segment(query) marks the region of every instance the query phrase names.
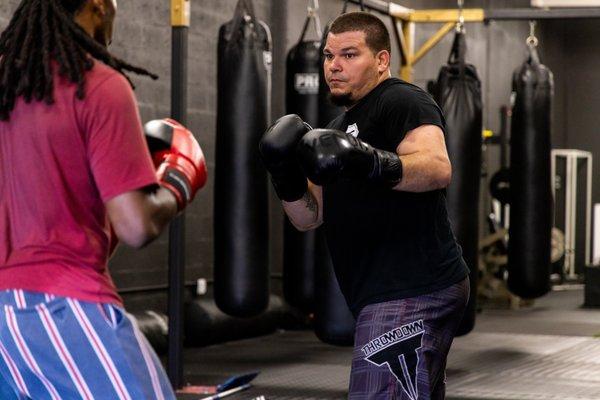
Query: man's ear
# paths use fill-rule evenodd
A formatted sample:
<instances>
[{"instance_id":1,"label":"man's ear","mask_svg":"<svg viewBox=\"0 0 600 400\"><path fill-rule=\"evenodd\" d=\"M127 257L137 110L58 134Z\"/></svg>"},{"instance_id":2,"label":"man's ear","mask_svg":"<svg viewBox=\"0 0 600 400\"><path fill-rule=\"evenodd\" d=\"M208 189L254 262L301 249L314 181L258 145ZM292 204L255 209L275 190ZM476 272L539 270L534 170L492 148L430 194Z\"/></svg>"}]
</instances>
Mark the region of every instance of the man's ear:
<instances>
[{"instance_id":1,"label":"man's ear","mask_svg":"<svg viewBox=\"0 0 600 400\"><path fill-rule=\"evenodd\" d=\"M386 50L382 50L377 53L376 57L378 61L378 69L380 72L384 72L389 68L390 64L390 53Z\"/></svg>"}]
</instances>

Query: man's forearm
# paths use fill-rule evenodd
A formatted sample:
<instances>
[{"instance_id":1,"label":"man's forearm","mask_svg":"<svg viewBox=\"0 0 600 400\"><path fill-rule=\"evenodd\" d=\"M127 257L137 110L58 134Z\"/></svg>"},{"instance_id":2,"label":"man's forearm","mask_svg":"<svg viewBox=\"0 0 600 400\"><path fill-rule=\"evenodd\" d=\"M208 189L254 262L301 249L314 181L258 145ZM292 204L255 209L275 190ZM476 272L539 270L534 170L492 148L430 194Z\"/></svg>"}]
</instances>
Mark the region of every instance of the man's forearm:
<instances>
[{"instance_id":1,"label":"man's forearm","mask_svg":"<svg viewBox=\"0 0 600 400\"><path fill-rule=\"evenodd\" d=\"M178 213L176 196L169 190L156 184L142 189L126 192L116 196L108 201L106 205L111 225L119 239L126 244L135 248L141 248L156 238L173 217Z\"/></svg>"},{"instance_id":2,"label":"man's forearm","mask_svg":"<svg viewBox=\"0 0 600 400\"><path fill-rule=\"evenodd\" d=\"M303 231L314 229L323 223L322 222L321 214L322 215L321 205L319 204L319 200L309 187L309 188L302 198L293 202L282 201L283 207L291 222L298 230Z\"/></svg>"},{"instance_id":3,"label":"man's forearm","mask_svg":"<svg viewBox=\"0 0 600 400\"><path fill-rule=\"evenodd\" d=\"M451 168L446 159L442 157L434 157L421 153L413 153L415 154L404 155L400 157L403 168L403 175L402 179L393 189L398 191L417 192L424 192L444 188L450 183Z\"/></svg>"},{"instance_id":4,"label":"man's forearm","mask_svg":"<svg viewBox=\"0 0 600 400\"><path fill-rule=\"evenodd\" d=\"M155 226L157 230L161 232L177 214L177 203L175 197L171 191L163 187L159 187L154 193L148 195L148 202L151 209L149 213L149 218Z\"/></svg>"}]
</instances>

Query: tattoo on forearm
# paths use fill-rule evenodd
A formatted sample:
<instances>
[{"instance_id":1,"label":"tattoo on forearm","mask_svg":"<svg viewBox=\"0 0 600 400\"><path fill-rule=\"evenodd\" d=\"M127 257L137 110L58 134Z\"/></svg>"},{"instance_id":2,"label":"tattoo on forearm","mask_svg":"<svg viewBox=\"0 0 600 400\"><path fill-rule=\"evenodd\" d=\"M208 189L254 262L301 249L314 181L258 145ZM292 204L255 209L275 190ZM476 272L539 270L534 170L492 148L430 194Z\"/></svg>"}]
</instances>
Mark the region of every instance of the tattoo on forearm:
<instances>
[{"instance_id":1,"label":"tattoo on forearm","mask_svg":"<svg viewBox=\"0 0 600 400\"><path fill-rule=\"evenodd\" d=\"M308 192L306 192L303 197L304 202L305 200L306 208L309 210L314 213L316 213L318 208L318 206L315 200L312 195Z\"/></svg>"}]
</instances>

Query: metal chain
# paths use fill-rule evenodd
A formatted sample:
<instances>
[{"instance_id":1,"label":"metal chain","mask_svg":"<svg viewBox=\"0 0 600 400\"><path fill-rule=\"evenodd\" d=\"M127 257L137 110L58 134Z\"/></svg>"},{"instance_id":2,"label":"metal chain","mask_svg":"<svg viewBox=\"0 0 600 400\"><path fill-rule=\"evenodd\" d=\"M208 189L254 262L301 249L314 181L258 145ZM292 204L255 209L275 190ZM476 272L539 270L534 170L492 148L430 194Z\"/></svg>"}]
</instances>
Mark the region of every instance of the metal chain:
<instances>
[{"instance_id":1,"label":"metal chain","mask_svg":"<svg viewBox=\"0 0 600 400\"><path fill-rule=\"evenodd\" d=\"M308 0L308 4L307 9L309 18L313 19L315 26L316 32L318 37L322 37L322 30L320 20L318 13L319 7L319 0Z\"/></svg>"},{"instance_id":2,"label":"metal chain","mask_svg":"<svg viewBox=\"0 0 600 400\"><path fill-rule=\"evenodd\" d=\"M537 47L539 42L537 37L535 35L536 21L534 20L530 20L529 23L530 27L530 31L529 35L526 40L527 45L531 47Z\"/></svg>"},{"instance_id":3,"label":"metal chain","mask_svg":"<svg viewBox=\"0 0 600 400\"><path fill-rule=\"evenodd\" d=\"M464 5L464 0L457 0L458 11L459 15L458 22L456 26L456 31L459 32L464 33L465 29L464 28L464 17L463 13Z\"/></svg>"},{"instance_id":4,"label":"metal chain","mask_svg":"<svg viewBox=\"0 0 600 400\"><path fill-rule=\"evenodd\" d=\"M315 15L318 12L319 8L319 1L317 0L308 0L308 7L307 5L308 14L311 16Z\"/></svg>"}]
</instances>

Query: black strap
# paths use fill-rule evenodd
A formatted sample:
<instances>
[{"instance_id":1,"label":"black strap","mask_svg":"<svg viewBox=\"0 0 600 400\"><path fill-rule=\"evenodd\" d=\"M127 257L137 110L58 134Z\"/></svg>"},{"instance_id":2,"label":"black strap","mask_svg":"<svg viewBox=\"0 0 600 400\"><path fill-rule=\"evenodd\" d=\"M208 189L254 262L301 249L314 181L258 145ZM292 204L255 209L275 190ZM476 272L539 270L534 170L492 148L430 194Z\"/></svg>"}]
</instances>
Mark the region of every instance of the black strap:
<instances>
[{"instance_id":1,"label":"black strap","mask_svg":"<svg viewBox=\"0 0 600 400\"><path fill-rule=\"evenodd\" d=\"M311 20L311 16L309 15L308 15L305 20L300 37L298 42L300 43L303 42L307 30Z\"/></svg>"},{"instance_id":2,"label":"black strap","mask_svg":"<svg viewBox=\"0 0 600 400\"><path fill-rule=\"evenodd\" d=\"M312 20L314 23L315 31L320 41L323 32L319 32L319 24L318 22L319 18L316 12L312 14L309 13L306 18L304 24L298 43L299 43L303 42L310 23Z\"/></svg>"},{"instance_id":3,"label":"black strap","mask_svg":"<svg viewBox=\"0 0 600 400\"><path fill-rule=\"evenodd\" d=\"M527 47L529 48L529 52L528 63L531 65L537 65L541 64L541 60L539 54L537 50L537 47L530 45Z\"/></svg>"},{"instance_id":4,"label":"black strap","mask_svg":"<svg viewBox=\"0 0 600 400\"><path fill-rule=\"evenodd\" d=\"M239 0L238 4L236 8L240 8L244 11L244 15L248 15L251 19L253 22L257 21L256 15L254 11L254 8L252 0Z\"/></svg>"},{"instance_id":5,"label":"black strap","mask_svg":"<svg viewBox=\"0 0 600 400\"><path fill-rule=\"evenodd\" d=\"M466 42L466 38L464 32L460 31L456 31L451 51L449 55L448 62L449 65L456 64L458 65L460 75L463 76L465 71L466 61L466 53L467 49Z\"/></svg>"},{"instance_id":6,"label":"black strap","mask_svg":"<svg viewBox=\"0 0 600 400\"><path fill-rule=\"evenodd\" d=\"M466 55L466 39L464 33L457 31L455 35L450 54L449 53L448 64L460 63L464 64Z\"/></svg>"},{"instance_id":7,"label":"black strap","mask_svg":"<svg viewBox=\"0 0 600 400\"><path fill-rule=\"evenodd\" d=\"M240 33L240 25L245 22L247 18L256 26L258 22L255 14L253 5L252 0L239 0L236 6L233 19L232 35L235 36Z\"/></svg>"}]
</instances>

